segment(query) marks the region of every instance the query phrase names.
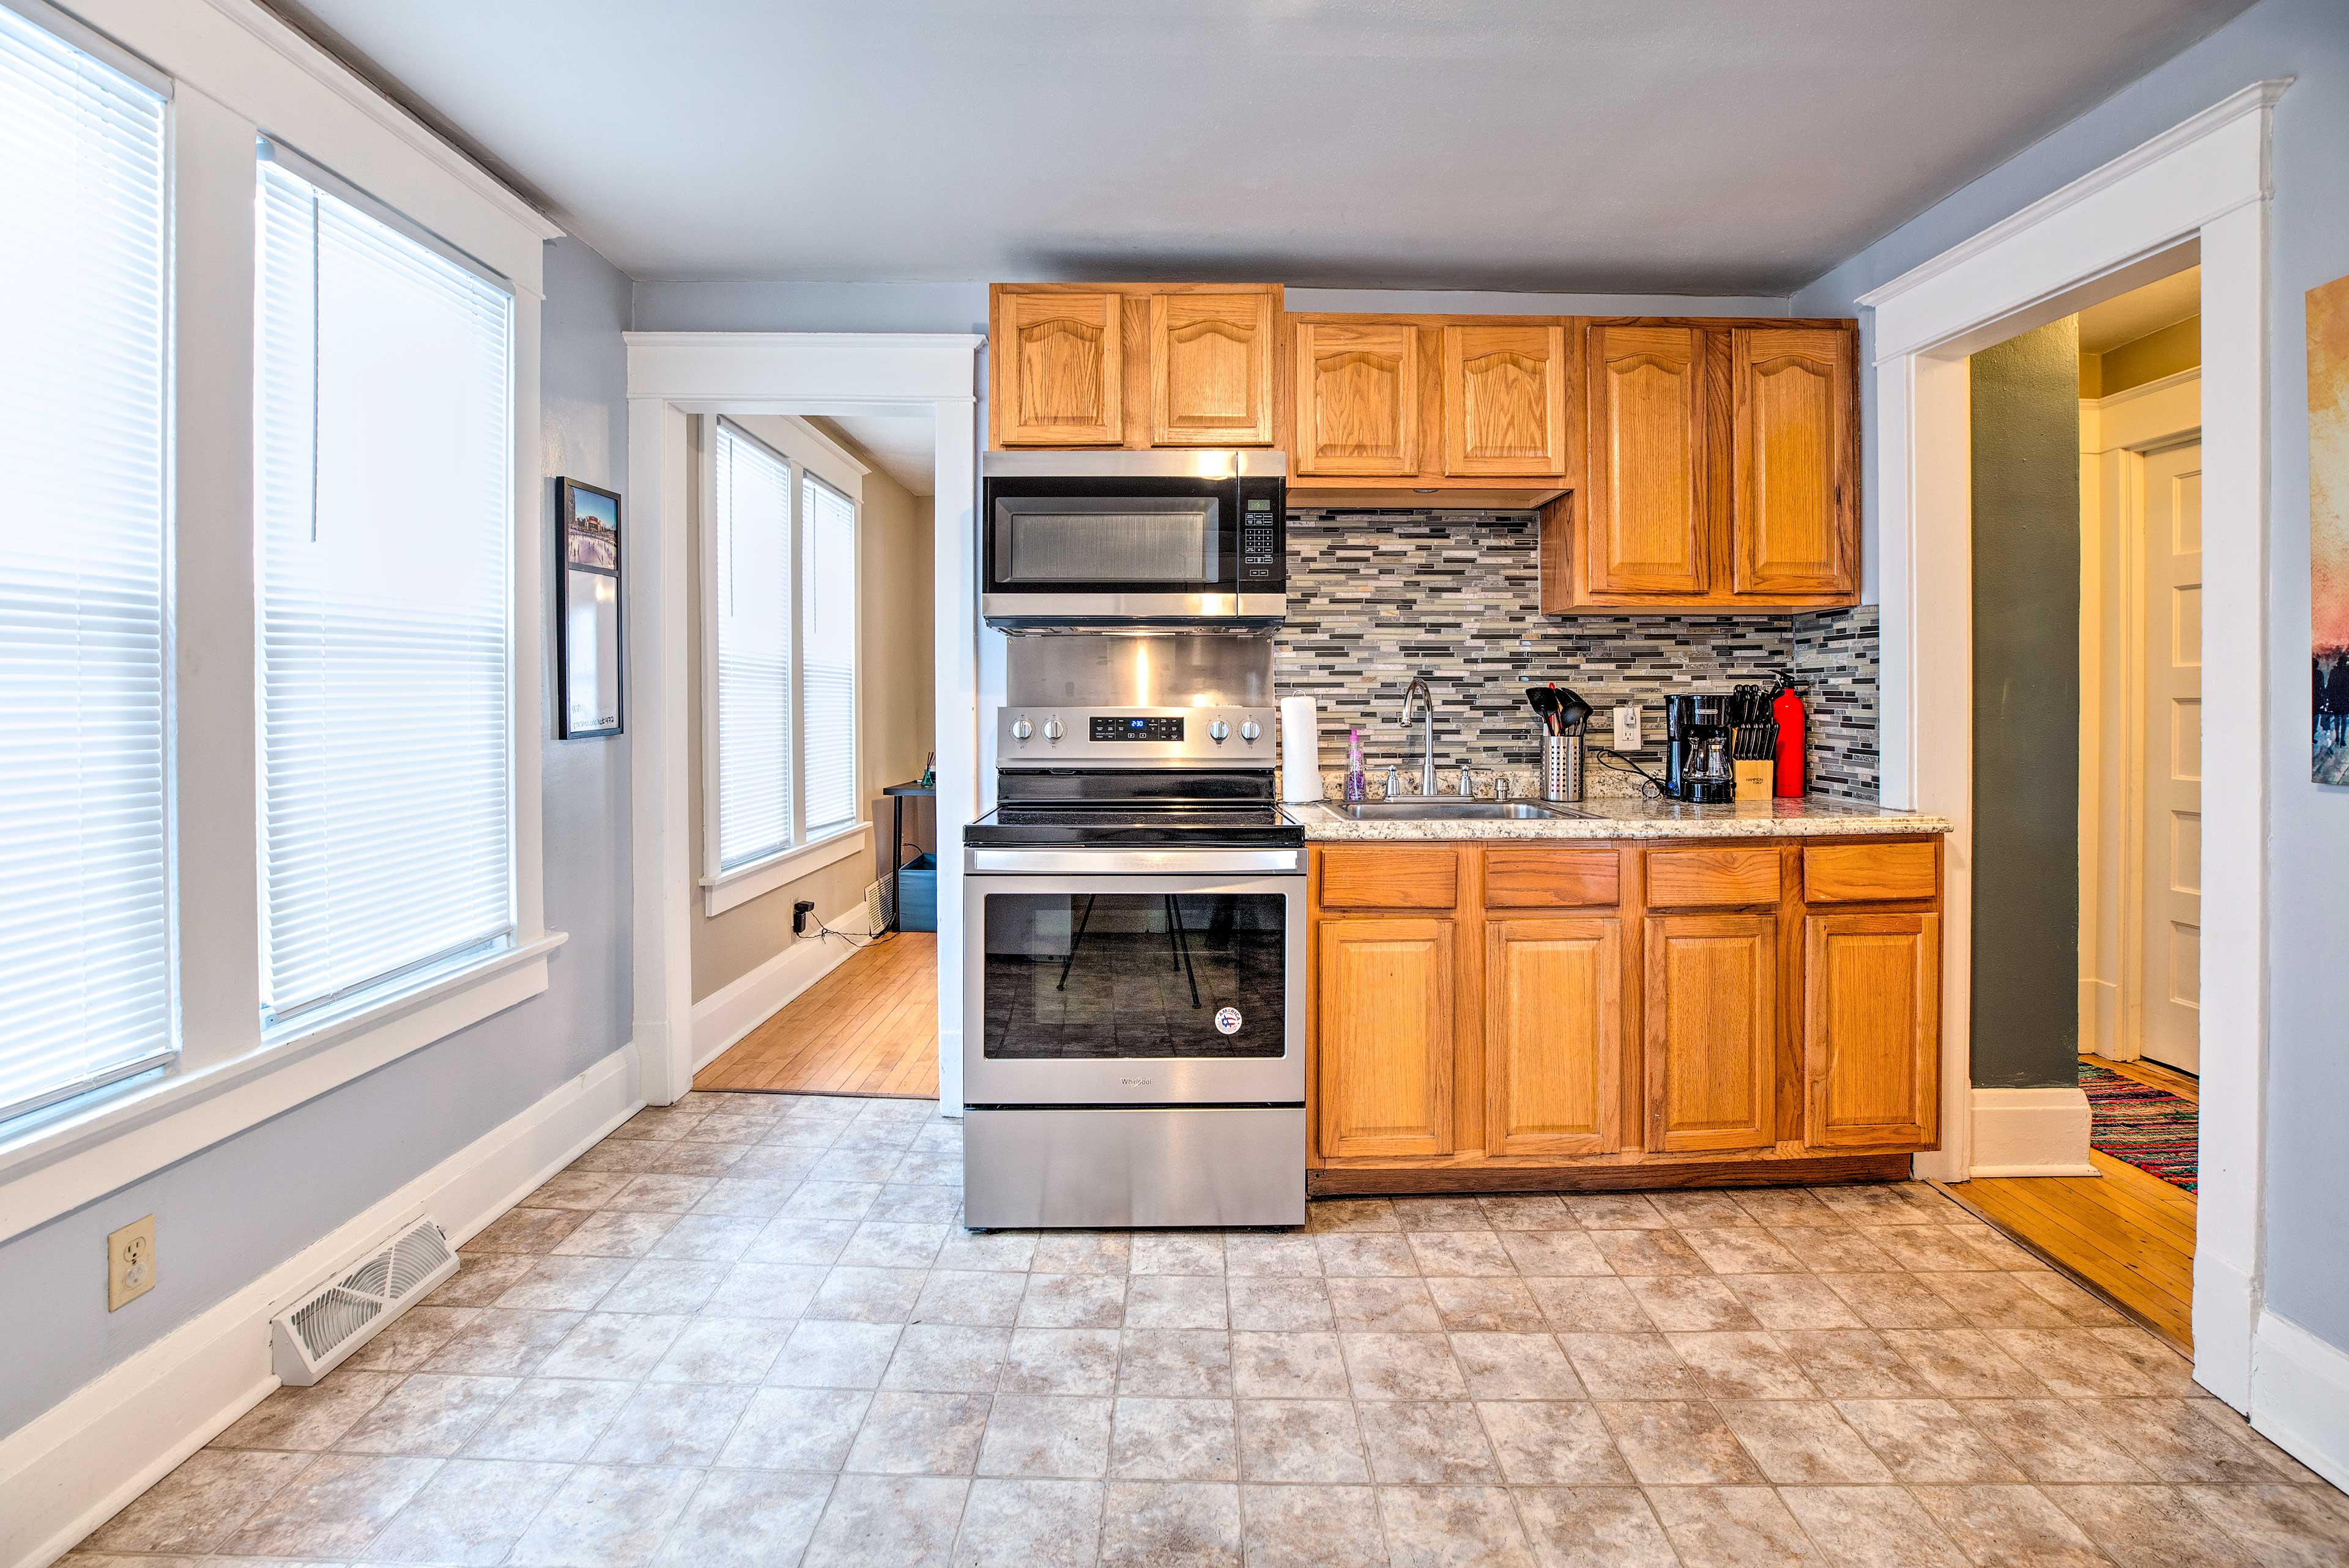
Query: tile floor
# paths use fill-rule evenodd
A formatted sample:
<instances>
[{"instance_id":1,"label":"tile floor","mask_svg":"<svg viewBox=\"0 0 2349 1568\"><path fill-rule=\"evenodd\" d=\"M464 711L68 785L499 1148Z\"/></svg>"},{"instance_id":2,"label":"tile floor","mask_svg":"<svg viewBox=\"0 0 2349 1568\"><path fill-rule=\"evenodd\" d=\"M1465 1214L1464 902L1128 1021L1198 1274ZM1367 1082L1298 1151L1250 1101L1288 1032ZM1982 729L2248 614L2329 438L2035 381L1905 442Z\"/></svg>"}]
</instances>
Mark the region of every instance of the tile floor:
<instances>
[{"instance_id":1,"label":"tile floor","mask_svg":"<svg viewBox=\"0 0 2349 1568\"><path fill-rule=\"evenodd\" d=\"M222 1558L593 1568L1181 1564L1725 1568L1741 1564L2304 1566L2349 1563L2349 1502L2192 1386L2184 1362L1924 1186L1318 1202L1302 1233L967 1233L958 1227L958 1129L921 1102L694 1094L674 1109L645 1111L473 1240L457 1275L316 1388L278 1391L89 1537L68 1568L162 1568Z\"/></svg>"}]
</instances>

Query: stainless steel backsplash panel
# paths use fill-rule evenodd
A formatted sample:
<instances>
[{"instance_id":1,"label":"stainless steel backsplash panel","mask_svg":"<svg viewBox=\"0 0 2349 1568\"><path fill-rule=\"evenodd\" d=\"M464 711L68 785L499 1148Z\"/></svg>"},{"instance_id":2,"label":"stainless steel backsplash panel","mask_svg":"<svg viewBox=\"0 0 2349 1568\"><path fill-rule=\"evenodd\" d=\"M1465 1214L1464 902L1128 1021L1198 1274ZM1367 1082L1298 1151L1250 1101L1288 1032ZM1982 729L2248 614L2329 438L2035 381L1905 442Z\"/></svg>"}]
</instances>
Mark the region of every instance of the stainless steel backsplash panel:
<instances>
[{"instance_id":1,"label":"stainless steel backsplash panel","mask_svg":"<svg viewBox=\"0 0 2349 1568\"><path fill-rule=\"evenodd\" d=\"M1272 707L1274 639L1273 633L1195 632L1133 633L1084 631L1013 636L1007 645L1007 702L1010 707L1183 707L1200 706L1243 708Z\"/></svg>"}]
</instances>

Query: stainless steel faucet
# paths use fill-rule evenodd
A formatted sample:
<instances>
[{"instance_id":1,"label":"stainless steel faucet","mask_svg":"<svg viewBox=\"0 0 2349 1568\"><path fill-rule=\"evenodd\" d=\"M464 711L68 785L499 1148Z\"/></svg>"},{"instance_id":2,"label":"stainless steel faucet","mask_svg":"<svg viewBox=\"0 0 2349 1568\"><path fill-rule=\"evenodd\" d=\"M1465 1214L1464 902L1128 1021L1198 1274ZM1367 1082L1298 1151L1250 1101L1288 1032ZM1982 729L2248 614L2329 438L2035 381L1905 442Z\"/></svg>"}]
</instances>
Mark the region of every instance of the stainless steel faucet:
<instances>
[{"instance_id":1,"label":"stainless steel faucet","mask_svg":"<svg viewBox=\"0 0 2349 1568\"><path fill-rule=\"evenodd\" d=\"M1414 676L1406 686L1400 722L1406 727L1410 724L1414 701L1418 703L1423 727L1423 755L1419 795L1423 798L1433 798L1438 794L1436 769L1433 752L1433 709L1432 696L1423 677Z\"/></svg>"}]
</instances>

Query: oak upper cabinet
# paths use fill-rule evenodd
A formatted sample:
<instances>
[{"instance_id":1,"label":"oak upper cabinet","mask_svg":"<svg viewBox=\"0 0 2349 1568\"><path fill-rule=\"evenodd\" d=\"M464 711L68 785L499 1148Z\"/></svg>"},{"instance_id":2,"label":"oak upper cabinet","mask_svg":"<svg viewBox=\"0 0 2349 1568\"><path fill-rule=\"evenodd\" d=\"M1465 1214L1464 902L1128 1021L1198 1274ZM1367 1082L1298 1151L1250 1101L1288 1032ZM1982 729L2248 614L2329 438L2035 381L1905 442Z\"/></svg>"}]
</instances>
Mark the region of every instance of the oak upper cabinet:
<instances>
[{"instance_id":1,"label":"oak upper cabinet","mask_svg":"<svg viewBox=\"0 0 2349 1568\"><path fill-rule=\"evenodd\" d=\"M1151 445L1221 447L1269 446L1274 438L1278 295L1262 290L1222 292L1205 289L1153 294L1150 299Z\"/></svg>"},{"instance_id":2,"label":"oak upper cabinet","mask_svg":"<svg viewBox=\"0 0 2349 1568\"><path fill-rule=\"evenodd\" d=\"M999 286L993 292L991 331L993 421L998 447L1059 447L1120 446L1124 440L1122 296L1115 292Z\"/></svg>"},{"instance_id":3,"label":"oak upper cabinet","mask_svg":"<svg viewBox=\"0 0 2349 1568\"><path fill-rule=\"evenodd\" d=\"M1487 1154L1500 1157L1611 1153L1621 1149L1621 922L1611 915L1593 918L1506 918L1488 920L1485 928Z\"/></svg>"},{"instance_id":4,"label":"oak upper cabinet","mask_svg":"<svg viewBox=\"0 0 2349 1568\"><path fill-rule=\"evenodd\" d=\"M1583 585L1595 593L1700 596L1708 589L1710 517L1703 459L1704 415L1703 338L1694 326L1598 325L1588 330L1589 459L1585 509Z\"/></svg>"},{"instance_id":5,"label":"oak upper cabinet","mask_svg":"<svg viewBox=\"0 0 2349 1568\"><path fill-rule=\"evenodd\" d=\"M1419 332L1409 323L1364 320L1336 322L1300 317L1293 325L1295 401L1293 467L1299 475L1373 477L1414 475L1419 467Z\"/></svg>"},{"instance_id":6,"label":"oak upper cabinet","mask_svg":"<svg viewBox=\"0 0 2349 1568\"><path fill-rule=\"evenodd\" d=\"M1854 476L1855 340L1847 331L1811 327L1739 327L1730 333L1731 383L1734 412L1730 557L1734 592L1752 594L1837 594L1857 589L1857 497Z\"/></svg>"},{"instance_id":7,"label":"oak upper cabinet","mask_svg":"<svg viewBox=\"0 0 2349 1568\"><path fill-rule=\"evenodd\" d=\"M1325 918L1318 923L1315 949L1316 1128L1318 1151L1324 1159L1440 1155L1453 1149L1455 923L1451 917L1375 915L1358 918Z\"/></svg>"},{"instance_id":8,"label":"oak upper cabinet","mask_svg":"<svg viewBox=\"0 0 2349 1568\"><path fill-rule=\"evenodd\" d=\"M1650 915L1645 922L1643 1023L1647 1149L1666 1151L1754 1150L1775 1144L1778 948L1775 913L1757 913Z\"/></svg>"},{"instance_id":9,"label":"oak upper cabinet","mask_svg":"<svg viewBox=\"0 0 2349 1568\"><path fill-rule=\"evenodd\" d=\"M1805 923L1804 1068L1806 1090L1806 1141L1816 1149L1853 1151L1930 1146L1938 1140L1939 917L1931 913L1835 913L1809 914Z\"/></svg>"},{"instance_id":10,"label":"oak upper cabinet","mask_svg":"<svg viewBox=\"0 0 2349 1568\"><path fill-rule=\"evenodd\" d=\"M1453 478L1562 478L1571 470L1568 382L1579 380L1568 357L1567 333L1562 325L1538 324L1446 325L1443 330L1443 472Z\"/></svg>"}]
</instances>

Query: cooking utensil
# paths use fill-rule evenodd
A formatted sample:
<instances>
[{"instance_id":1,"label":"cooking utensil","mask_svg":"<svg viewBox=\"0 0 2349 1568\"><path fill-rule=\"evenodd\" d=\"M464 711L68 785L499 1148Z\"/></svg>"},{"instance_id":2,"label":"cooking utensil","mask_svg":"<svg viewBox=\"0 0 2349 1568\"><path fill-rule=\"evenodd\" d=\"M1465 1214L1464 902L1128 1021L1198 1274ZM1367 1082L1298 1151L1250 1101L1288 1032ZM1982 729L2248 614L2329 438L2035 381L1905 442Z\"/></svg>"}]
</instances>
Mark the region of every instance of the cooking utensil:
<instances>
[{"instance_id":1,"label":"cooking utensil","mask_svg":"<svg viewBox=\"0 0 2349 1568\"><path fill-rule=\"evenodd\" d=\"M1560 690L1553 685L1549 689L1557 705L1557 715L1561 731L1587 723L1593 711L1589 704L1570 689Z\"/></svg>"}]
</instances>

